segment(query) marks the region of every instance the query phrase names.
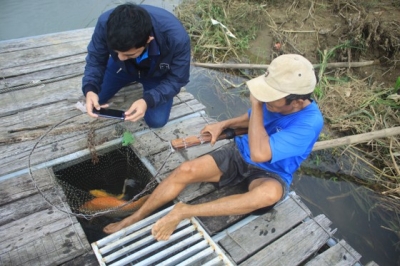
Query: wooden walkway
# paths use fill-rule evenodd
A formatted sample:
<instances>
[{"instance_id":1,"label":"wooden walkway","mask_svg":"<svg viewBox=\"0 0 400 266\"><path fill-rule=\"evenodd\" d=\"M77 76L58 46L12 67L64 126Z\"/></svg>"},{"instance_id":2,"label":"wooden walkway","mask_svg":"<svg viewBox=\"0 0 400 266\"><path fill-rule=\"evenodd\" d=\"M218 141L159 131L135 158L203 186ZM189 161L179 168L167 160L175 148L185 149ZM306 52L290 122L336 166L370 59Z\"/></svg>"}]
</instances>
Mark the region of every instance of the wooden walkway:
<instances>
[{"instance_id":1,"label":"wooden walkway","mask_svg":"<svg viewBox=\"0 0 400 266\"><path fill-rule=\"evenodd\" d=\"M0 251L0 265L99 265L82 229L75 216L69 214L69 207L62 199L64 195L52 195L52 205L45 201L40 191L45 191L53 185L54 173L52 168L58 160L89 151L87 139L90 126L96 123L96 146L120 141L120 135L112 133L119 127L134 134L136 141L131 147L151 171L160 181L182 162L195 158L229 142L221 141L213 147L204 145L172 153L168 140L197 134L204 125L213 121L204 114L205 107L184 90L175 98L169 123L163 129L149 130L144 123L135 123L93 119L80 112L75 106L76 102L83 101L81 82L87 45L93 29L86 29L0 42ZM330 228L331 221L323 215L312 217L310 211L293 192L289 197L271 211L261 216L241 216L206 218L198 219L215 241L237 265L355 265L361 256L342 240L331 247L326 244L333 236L335 231ZM218 190L211 184L193 184L183 191L177 200L193 203L203 202L215 198L244 191L241 186ZM130 103L141 96L141 87L135 84L122 90L112 100L114 108L126 109ZM32 154L33 147L39 143L40 137L51 132L51 139L42 139ZM29 171L29 159L34 176L34 181Z\"/></svg>"}]
</instances>

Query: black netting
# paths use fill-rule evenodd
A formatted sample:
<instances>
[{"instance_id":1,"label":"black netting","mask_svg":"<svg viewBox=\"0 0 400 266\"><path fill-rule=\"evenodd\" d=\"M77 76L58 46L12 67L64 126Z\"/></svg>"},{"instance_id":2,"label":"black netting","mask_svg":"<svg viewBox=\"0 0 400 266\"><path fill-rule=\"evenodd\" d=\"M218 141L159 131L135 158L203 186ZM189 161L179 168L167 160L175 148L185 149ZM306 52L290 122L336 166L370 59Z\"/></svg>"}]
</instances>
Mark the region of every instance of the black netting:
<instances>
[{"instance_id":1,"label":"black netting","mask_svg":"<svg viewBox=\"0 0 400 266\"><path fill-rule=\"evenodd\" d=\"M103 213L110 216L125 216L136 210L137 205L131 204L128 202L139 200L149 194L150 194L155 185L145 188L153 180L152 176L148 170L130 148L126 147L122 147L101 155L97 155L97 159L94 163L91 158L64 168L60 165L54 167L56 181L62 188L72 212L91 216Z\"/></svg>"}]
</instances>

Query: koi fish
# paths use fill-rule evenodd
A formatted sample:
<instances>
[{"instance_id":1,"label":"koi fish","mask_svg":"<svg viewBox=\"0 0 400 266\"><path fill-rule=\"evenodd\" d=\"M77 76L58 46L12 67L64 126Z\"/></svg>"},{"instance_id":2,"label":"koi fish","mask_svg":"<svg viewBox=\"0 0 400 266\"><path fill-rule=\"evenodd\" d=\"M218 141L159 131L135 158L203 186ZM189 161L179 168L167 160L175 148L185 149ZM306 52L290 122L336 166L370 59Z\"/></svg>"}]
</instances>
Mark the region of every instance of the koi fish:
<instances>
[{"instance_id":1,"label":"koi fish","mask_svg":"<svg viewBox=\"0 0 400 266\"><path fill-rule=\"evenodd\" d=\"M90 211L91 212L104 211L112 209L116 209L112 211L106 216L119 217L128 216L139 209L147 200L150 195L147 195L142 197L135 201L128 203L127 201L110 196L98 197L91 200L83 204L79 209L84 212ZM117 208L121 206L124 207Z\"/></svg>"},{"instance_id":2,"label":"koi fish","mask_svg":"<svg viewBox=\"0 0 400 266\"><path fill-rule=\"evenodd\" d=\"M90 190L89 192L92 196L97 197L114 197L118 199L122 199L127 201L133 198L133 196L139 192L141 191L137 191L137 184L135 180L131 179L127 179L124 181L124 185L123 190L121 194L116 195L109 193L104 190L100 189Z\"/></svg>"},{"instance_id":3,"label":"koi fish","mask_svg":"<svg viewBox=\"0 0 400 266\"><path fill-rule=\"evenodd\" d=\"M104 190L98 189L94 189L96 190L90 190L89 193L93 196L97 198L106 197L113 197L118 199L122 199L124 196L124 194L115 195L107 192Z\"/></svg>"},{"instance_id":4,"label":"koi fish","mask_svg":"<svg viewBox=\"0 0 400 266\"><path fill-rule=\"evenodd\" d=\"M79 210L84 213L91 212L106 211L112 209L116 209L104 215L114 217L120 217L127 216L138 210L145 202L148 199L149 195L144 196L135 201L128 203L128 200L133 198L132 194L135 187L136 183L133 179L127 179L124 184L123 193L118 195L114 195L107 192L103 190L92 190L88 192L94 197L96 197L80 206ZM120 208L120 206L124 206Z\"/></svg>"}]
</instances>

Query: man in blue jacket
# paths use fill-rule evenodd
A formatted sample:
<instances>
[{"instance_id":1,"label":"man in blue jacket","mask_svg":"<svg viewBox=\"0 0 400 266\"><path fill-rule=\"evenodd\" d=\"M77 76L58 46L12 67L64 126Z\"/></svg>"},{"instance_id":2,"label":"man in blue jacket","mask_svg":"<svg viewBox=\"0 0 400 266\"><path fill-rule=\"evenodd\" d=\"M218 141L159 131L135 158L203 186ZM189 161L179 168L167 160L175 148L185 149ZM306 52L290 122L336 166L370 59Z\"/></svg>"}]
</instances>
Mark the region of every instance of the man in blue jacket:
<instances>
[{"instance_id":1,"label":"man in blue jacket","mask_svg":"<svg viewBox=\"0 0 400 266\"><path fill-rule=\"evenodd\" d=\"M98 117L93 112L93 108L98 109L108 107L107 102L123 87L133 82L140 82L143 86L143 97L133 103L125 113L125 119L134 122L144 117L148 126L155 128L164 126L168 121L174 96L178 94L181 88L189 82L190 60L190 38L178 19L171 13L163 9L146 5L137 5L128 2L102 14L99 18L90 43L89 42L85 70L82 85L83 92L86 97L86 108L89 115L93 117Z\"/></svg>"}]
</instances>

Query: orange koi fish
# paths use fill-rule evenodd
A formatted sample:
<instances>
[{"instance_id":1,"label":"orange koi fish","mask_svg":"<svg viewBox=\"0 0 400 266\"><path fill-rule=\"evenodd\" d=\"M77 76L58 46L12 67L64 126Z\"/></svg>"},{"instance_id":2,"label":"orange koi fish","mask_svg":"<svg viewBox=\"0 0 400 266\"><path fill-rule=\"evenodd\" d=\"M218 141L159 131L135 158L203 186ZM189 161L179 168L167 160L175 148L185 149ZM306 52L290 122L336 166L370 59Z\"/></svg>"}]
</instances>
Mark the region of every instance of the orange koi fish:
<instances>
[{"instance_id":1,"label":"orange koi fish","mask_svg":"<svg viewBox=\"0 0 400 266\"><path fill-rule=\"evenodd\" d=\"M136 211L145 203L149 196L150 195L146 195L133 202L127 203L127 201L119 199L115 197L111 196L107 196L97 197L83 204L79 209L84 212L87 211L93 212L100 211L104 211L112 209L117 209L109 213L108 216L121 217L129 215ZM120 208L117 208L125 204L126 205Z\"/></svg>"}]
</instances>

